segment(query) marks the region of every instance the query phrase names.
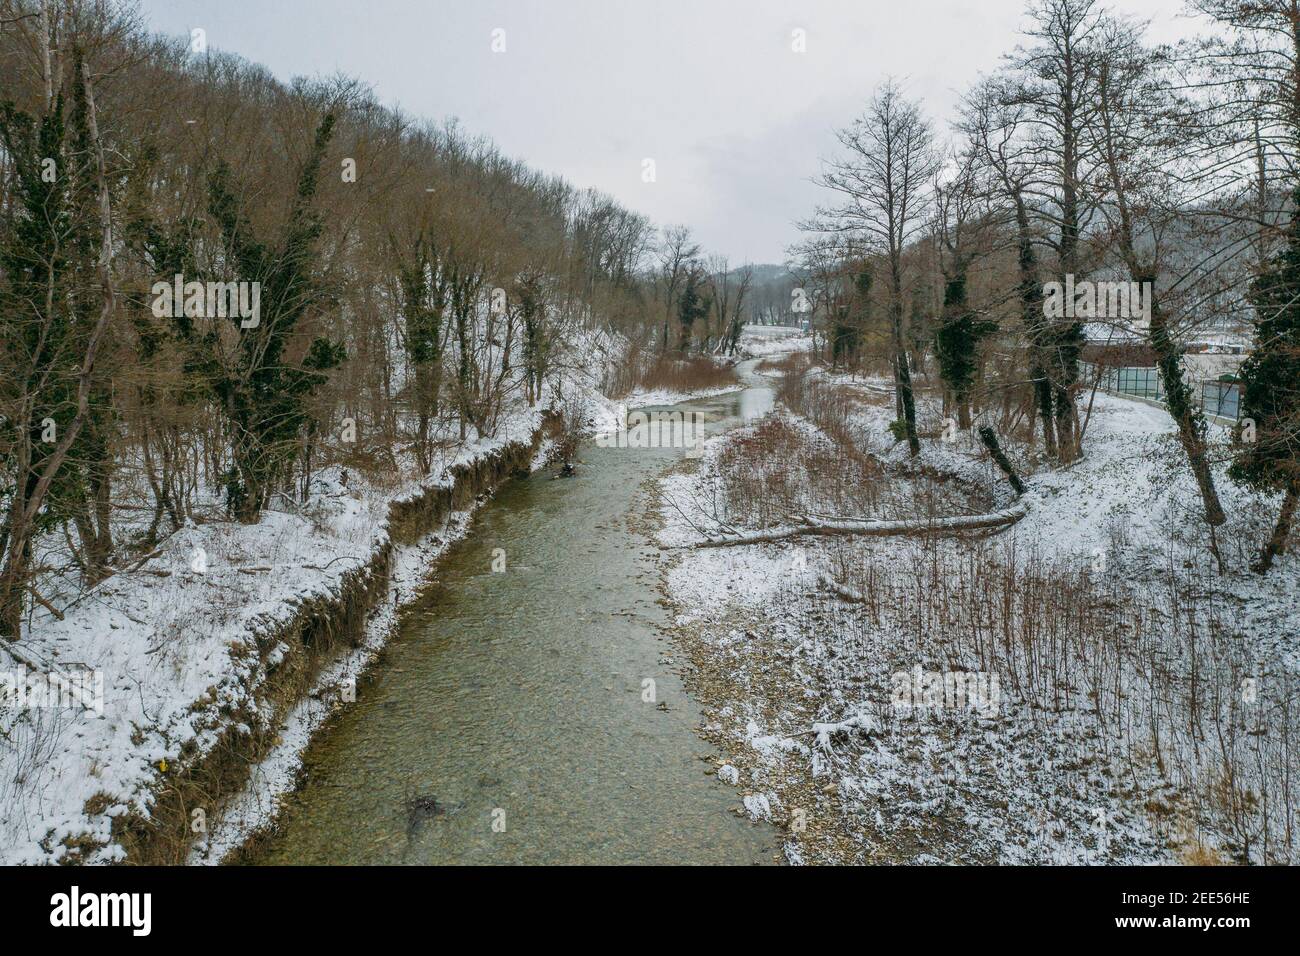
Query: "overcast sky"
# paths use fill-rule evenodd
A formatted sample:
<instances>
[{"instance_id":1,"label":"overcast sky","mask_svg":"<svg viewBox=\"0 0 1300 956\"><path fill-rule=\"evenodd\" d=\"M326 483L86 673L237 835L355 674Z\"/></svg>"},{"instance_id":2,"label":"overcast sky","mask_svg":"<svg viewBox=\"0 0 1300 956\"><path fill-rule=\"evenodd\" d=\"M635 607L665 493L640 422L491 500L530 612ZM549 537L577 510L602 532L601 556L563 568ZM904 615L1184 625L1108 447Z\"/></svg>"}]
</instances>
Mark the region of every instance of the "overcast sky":
<instances>
[{"instance_id":1,"label":"overcast sky","mask_svg":"<svg viewBox=\"0 0 1300 956\"><path fill-rule=\"evenodd\" d=\"M265 65L281 78L342 72L366 80L384 103L433 120L456 116L469 132L489 134L507 153L583 186L595 186L660 223L688 223L709 252L726 253L733 261L779 262L820 193L809 181L833 146L832 130L852 119L874 87L890 74L901 79L944 130L962 89L1013 47L1023 20L1024 0L439 0L143 0L142 8L154 29L179 35L201 26L211 44ZM1122 0L1111 8L1152 20L1151 38L1168 41L1195 32L1195 25L1180 16L1183 0ZM643 160L654 159L656 182L642 182ZM792 50L794 30L804 30L806 53ZM504 31L505 52L492 52L495 30Z\"/></svg>"}]
</instances>

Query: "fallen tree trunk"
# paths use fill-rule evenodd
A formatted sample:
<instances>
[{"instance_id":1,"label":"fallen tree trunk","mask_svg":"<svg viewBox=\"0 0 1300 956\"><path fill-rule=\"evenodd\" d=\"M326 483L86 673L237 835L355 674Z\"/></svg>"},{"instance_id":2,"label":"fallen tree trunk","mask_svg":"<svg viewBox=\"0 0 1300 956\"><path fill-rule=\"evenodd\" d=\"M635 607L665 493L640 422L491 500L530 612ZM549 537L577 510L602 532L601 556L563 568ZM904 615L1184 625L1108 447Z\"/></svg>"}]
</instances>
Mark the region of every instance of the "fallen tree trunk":
<instances>
[{"instance_id":1,"label":"fallen tree trunk","mask_svg":"<svg viewBox=\"0 0 1300 956\"><path fill-rule=\"evenodd\" d=\"M819 573L817 579L819 584L842 599L854 603L866 603L867 599L863 594L840 583L826 573Z\"/></svg>"},{"instance_id":2,"label":"fallen tree trunk","mask_svg":"<svg viewBox=\"0 0 1300 956\"><path fill-rule=\"evenodd\" d=\"M994 461L1006 476L1017 496L1024 495L1025 489L1023 482L1016 472L1010 461L1002 450L996 434L991 426L985 425L978 429L979 438L989 452Z\"/></svg>"},{"instance_id":3,"label":"fallen tree trunk","mask_svg":"<svg viewBox=\"0 0 1300 956\"><path fill-rule=\"evenodd\" d=\"M784 526L751 533L714 538L698 543L696 547L701 548L773 542L803 535L865 535L883 536L968 531L1008 526L1022 519L1028 510L1022 503L1000 511L982 514L935 518L900 520L828 519L815 521L805 518L802 524L795 526Z\"/></svg>"}]
</instances>

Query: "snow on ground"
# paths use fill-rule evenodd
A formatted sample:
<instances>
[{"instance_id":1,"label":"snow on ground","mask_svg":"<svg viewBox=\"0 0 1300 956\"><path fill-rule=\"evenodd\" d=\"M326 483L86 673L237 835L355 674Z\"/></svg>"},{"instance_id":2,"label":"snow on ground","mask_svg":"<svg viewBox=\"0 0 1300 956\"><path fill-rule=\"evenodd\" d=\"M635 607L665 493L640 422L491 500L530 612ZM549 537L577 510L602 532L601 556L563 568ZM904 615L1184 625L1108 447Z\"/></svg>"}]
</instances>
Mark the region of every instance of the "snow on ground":
<instances>
[{"instance_id":1,"label":"snow on ground","mask_svg":"<svg viewBox=\"0 0 1300 956\"><path fill-rule=\"evenodd\" d=\"M389 541L387 526L390 504L450 483L450 469L493 453L513 441L528 441L540 424L539 408L508 414L495 436L448 451L426 479L407 478L381 488L339 467L320 472L302 505L279 498L252 527L223 520L216 497L202 503L208 518L170 535L140 566L121 570L78 598L77 582L54 576L40 582L42 593L64 612L61 620L38 606L22 643L0 647L0 676L102 674L102 714L80 707L0 708L0 864L60 861L72 850L82 863L121 860L124 850L110 840L114 819L128 812L146 817L167 773L206 754L230 725L230 713L259 713L259 692L288 649L259 646L260 638L288 622L310 601L337 598L350 572L367 565ZM388 636L400 606L417 591L434 559L468 527L469 515L462 513L415 545L394 548L390 601L372 614L362 646L326 667L312 692L283 719L278 741L220 820L213 816L209 837L194 850L195 862L215 862L272 816L277 797L294 786L304 746ZM564 348L582 357L564 388L582 393L589 425L597 434L617 428L620 407L679 402L683 395L639 393L618 404L599 394L601 371L619 360L628 343L603 332L575 328ZM118 537L138 532L140 519L127 512L117 518ZM562 401L549 391L542 405ZM714 394L735 388L729 386L697 393Z\"/></svg>"},{"instance_id":2,"label":"snow on ground","mask_svg":"<svg viewBox=\"0 0 1300 956\"><path fill-rule=\"evenodd\" d=\"M155 790L171 768L207 753L229 726L228 713L258 712L259 691L288 648L258 646L258 640L291 620L305 603L338 596L350 571L366 566L387 542L389 505L451 483L450 469L488 455L513 442L528 442L541 423L539 408L507 417L496 435L447 452L426 480L407 479L390 488L370 486L359 476L334 467L316 477L309 499L300 506L279 502L251 527L223 520L187 525L161 543L154 556L135 569L119 571L64 609L62 620L37 607L29 633L19 645L0 645L0 674L102 672L102 716L86 708L4 708L0 717L0 864L53 863L66 853L65 840L85 850L84 863L120 860L124 850L110 841L113 818L130 811L147 816ZM463 514L422 545L398 553L397 586L409 591L418 574L411 562L430 559L466 524ZM281 782L292 770L291 752L300 748L320 717L306 701L293 716L277 754L284 758ZM361 652L335 666L326 679L338 680L368 657L386 635L392 609L384 609ZM61 604L73 595L48 591Z\"/></svg>"},{"instance_id":3,"label":"snow on ground","mask_svg":"<svg viewBox=\"0 0 1300 956\"><path fill-rule=\"evenodd\" d=\"M251 771L249 785L229 802L206 836L197 840L188 862L198 865L216 865L260 830L272 824L278 813L280 800L296 788L305 750L315 732L351 698L357 683L396 628L402 608L414 600L429 581L430 571L444 552L469 532L473 517L472 510L451 513L444 528L425 534L417 543L395 546L389 586L390 599L375 609L366 626L365 636L357 648L323 670L309 695L300 701L287 715L275 746ZM532 471L545 466L549 459L551 441L545 439L532 462Z\"/></svg>"},{"instance_id":4,"label":"snow on ground","mask_svg":"<svg viewBox=\"0 0 1300 956\"><path fill-rule=\"evenodd\" d=\"M898 704L899 675L917 675L907 686L920 686L931 675L979 675L988 664L974 654L959 608L929 607L917 618L907 603L962 592L962 556L979 549L945 538L934 548L912 538L834 539L807 536L779 543L693 550L712 518L698 503L717 500L719 458L754 427L710 441L696 467L664 478L661 542L669 550L664 589L675 611L675 635L694 665L690 688L704 702L704 735L718 746L752 816L770 819L789 833L785 851L790 862L1152 863L1259 856L1258 835L1251 846L1188 793L1199 758L1221 772L1176 725L1160 740L1165 752L1188 761L1159 774L1143 748L1145 728L1105 729L1088 700L1062 710L1044 707L1002 674L996 709ZM1266 578L1238 570L1214 582L1194 490L1165 410L1099 393L1091 411L1083 461L1059 471L1037 466L1031 450L1003 441L1027 482L1027 517L997 537L997 547L1025 555L1025 580L1054 561L1090 569L1116 601L1153 601L1147 612L1160 619L1155 602L1172 563L1225 619L1233 649L1224 659L1270 675L1300 671L1300 562L1293 555ZM1012 500L1004 480L971 439L944 442L940 409L926 398L919 414L925 465L960 478L993 509ZM894 402L880 399L880 383L825 375L829 382L856 389L865 401L851 418L855 444L895 467L906 468L906 449L887 432ZM1219 488L1233 518L1220 540L1243 542L1229 560L1239 569L1261 541L1278 504L1228 483L1219 465ZM819 577L844 579L846 574L869 576L884 606L865 606L819 585ZM1125 669L1121 698L1149 696L1147 685ZM1284 746L1274 723L1261 752L1274 761ZM1240 784L1269 794L1278 813L1275 779ZM1164 666L1186 666L1185 648L1176 645ZM951 574L937 590L925 583L929 574ZM995 586L978 578L968 585L977 594ZM1144 711L1166 719L1164 700ZM809 422L782 413L807 432ZM1270 763L1264 776L1281 776Z\"/></svg>"},{"instance_id":5,"label":"snow on ground","mask_svg":"<svg viewBox=\"0 0 1300 956\"><path fill-rule=\"evenodd\" d=\"M1107 575L1152 580L1173 562L1211 571L1215 566L1201 514L1201 502L1176 435L1176 427L1164 408L1100 392L1081 411L1087 418L1084 459L1062 469L1048 469L1033 451L1002 435L1004 449L1025 479L1027 516L1007 533L1041 558L1087 563ZM1260 655L1285 654L1292 670L1300 670L1300 593L1296 588L1300 565L1294 554L1267 576L1246 571L1267 536L1280 506L1280 495L1261 495L1227 479L1226 428L1210 424L1210 440L1219 444L1213 457L1216 488L1230 519L1218 536L1230 574L1214 582L1217 593L1233 603L1243 637L1257 646ZM932 440L924 444L923 459L929 465L978 485L999 507L1012 499L1005 480L972 434L959 434L956 441ZM902 464L907 458L905 445L894 441L888 430L893 405L867 404L858 419L860 443L884 460ZM938 436L942 430L942 415L936 403L927 396L920 401L917 426Z\"/></svg>"},{"instance_id":6,"label":"snow on ground","mask_svg":"<svg viewBox=\"0 0 1300 956\"><path fill-rule=\"evenodd\" d=\"M744 327L738 349L745 358L765 358L810 349L812 340L810 333L792 327L748 325Z\"/></svg>"},{"instance_id":7,"label":"snow on ground","mask_svg":"<svg viewBox=\"0 0 1300 956\"><path fill-rule=\"evenodd\" d=\"M743 328L737 351L742 359L780 355L795 351L807 350L811 344L811 337L797 329L777 326L748 325ZM741 386L737 382L723 385L683 391L668 389L656 389L636 388L626 396L612 403L613 407L622 406L625 410L669 406L693 400L706 398L738 390Z\"/></svg>"},{"instance_id":8,"label":"snow on ground","mask_svg":"<svg viewBox=\"0 0 1300 956\"><path fill-rule=\"evenodd\" d=\"M637 388L616 403L627 409L647 408L669 406L691 400L710 397L737 390L740 386L733 384L683 391L677 391L669 389L647 389Z\"/></svg>"},{"instance_id":9,"label":"snow on ground","mask_svg":"<svg viewBox=\"0 0 1300 956\"><path fill-rule=\"evenodd\" d=\"M319 473L301 505L279 496L254 526L229 522L215 493L197 504L193 521L163 541L147 561L118 571L79 598L76 577L48 576L39 582L42 593L64 612L60 619L38 606L22 643L0 646L0 691L8 691L4 676L102 674L102 716L84 707L0 707L0 864L117 861L125 852L110 840L114 819L129 812L146 818L169 773L204 756L232 725L232 714L249 714L280 731L275 745L221 819L212 813L209 836L192 853L195 862L215 862L273 815L276 798L295 785L302 749L390 634L399 609L419 589L436 557L469 526L469 513L458 513L415 545L393 547L389 597L370 616L361 646L326 666L311 693L285 716L261 713L268 680L287 657L288 647L261 645L312 600L338 598L353 571L368 565L390 541L388 522L391 505L452 484L451 469L492 455L511 443L529 442L540 426L543 408L558 407L575 391L586 408L589 428L613 430L618 408L598 391L603 377L628 350L622 335L573 326L557 347L574 360L559 387L549 383L535 408L516 407L504 415L495 436L457 444L449 432L445 450L425 478L405 456L396 475L379 485L337 466ZM120 540L144 531L145 510L116 513L115 530Z\"/></svg>"}]
</instances>

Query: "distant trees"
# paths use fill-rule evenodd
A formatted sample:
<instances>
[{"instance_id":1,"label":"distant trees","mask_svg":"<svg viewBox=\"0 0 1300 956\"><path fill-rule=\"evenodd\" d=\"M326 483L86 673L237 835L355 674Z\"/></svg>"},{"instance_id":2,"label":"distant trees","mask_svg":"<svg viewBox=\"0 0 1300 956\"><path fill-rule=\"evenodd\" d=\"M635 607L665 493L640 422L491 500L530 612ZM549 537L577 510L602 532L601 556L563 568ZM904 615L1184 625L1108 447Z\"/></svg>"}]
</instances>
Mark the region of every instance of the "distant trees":
<instances>
[{"instance_id":1,"label":"distant trees","mask_svg":"<svg viewBox=\"0 0 1300 956\"><path fill-rule=\"evenodd\" d=\"M753 275L752 266L747 265L733 272L726 257L716 255L708 262L710 295L717 318L717 341L716 352L729 355L735 352L744 323L744 315Z\"/></svg>"},{"instance_id":2,"label":"distant trees","mask_svg":"<svg viewBox=\"0 0 1300 956\"><path fill-rule=\"evenodd\" d=\"M734 299L729 299L730 305L721 309L721 316L724 332L721 351L731 354L736 352L745 321L746 310L749 304L748 299L753 281L753 265L744 265L737 274L737 281ZM723 284L729 286L725 279ZM726 318L729 311L730 319Z\"/></svg>"},{"instance_id":3,"label":"distant trees","mask_svg":"<svg viewBox=\"0 0 1300 956\"><path fill-rule=\"evenodd\" d=\"M677 311L679 326L678 350L684 353L690 349L692 331L697 321L707 318L712 307L712 299L707 289L707 278L703 268L696 264L688 268L682 281L682 290L677 302Z\"/></svg>"},{"instance_id":4,"label":"distant trees","mask_svg":"<svg viewBox=\"0 0 1300 956\"><path fill-rule=\"evenodd\" d=\"M666 227L656 253L658 265L656 276L656 289L661 298L663 311L663 329L660 348L667 352L669 340L669 327L680 300L680 293L687 276L697 267L701 249L699 244L693 241L689 227L679 225Z\"/></svg>"}]
</instances>

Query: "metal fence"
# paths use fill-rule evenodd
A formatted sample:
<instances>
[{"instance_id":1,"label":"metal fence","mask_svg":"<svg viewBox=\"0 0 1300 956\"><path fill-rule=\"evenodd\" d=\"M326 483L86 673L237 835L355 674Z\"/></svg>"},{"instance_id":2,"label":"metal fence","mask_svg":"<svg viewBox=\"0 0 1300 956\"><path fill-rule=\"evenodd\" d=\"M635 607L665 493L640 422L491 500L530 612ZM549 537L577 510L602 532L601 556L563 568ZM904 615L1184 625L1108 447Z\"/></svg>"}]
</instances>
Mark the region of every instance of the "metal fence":
<instances>
[{"instance_id":1,"label":"metal fence","mask_svg":"<svg viewBox=\"0 0 1300 956\"><path fill-rule=\"evenodd\" d=\"M1202 383L1202 404L1205 414L1238 421L1241 414L1241 391L1239 383L1232 383L1212 381Z\"/></svg>"},{"instance_id":2,"label":"metal fence","mask_svg":"<svg viewBox=\"0 0 1300 956\"><path fill-rule=\"evenodd\" d=\"M1101 367L1098 387L1103 391L1113 393L1163 401L1163 390L1157 368L1151 367ZM1092 363L1080 362L1080 367L1083 372L1082 381L1090 385L1097 377L1098 367Z\"/></svg>"},{"instance_id":3,"label":"metal fence","mask_svg":"<svg viewBox=\"0 0 1300 956\"><path fill-rule=\"evenodd\" d=\"M1082 382L1089 385L1095 380L1100 390L1114 394L1131 396L1161 402L1165 401L1163 390L1157 368L1152 367L1098 367L1093 363L1079 362ZM1208 416L1235 421L1240 420L1241 396L1239 383L1207 381L1201 383L1200 399L1204 413Z\"/></svg>"}]
</instances>

